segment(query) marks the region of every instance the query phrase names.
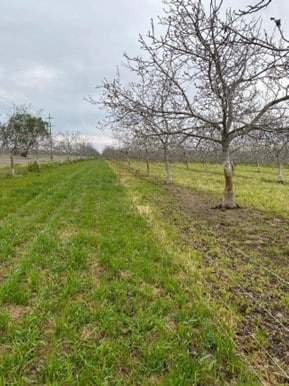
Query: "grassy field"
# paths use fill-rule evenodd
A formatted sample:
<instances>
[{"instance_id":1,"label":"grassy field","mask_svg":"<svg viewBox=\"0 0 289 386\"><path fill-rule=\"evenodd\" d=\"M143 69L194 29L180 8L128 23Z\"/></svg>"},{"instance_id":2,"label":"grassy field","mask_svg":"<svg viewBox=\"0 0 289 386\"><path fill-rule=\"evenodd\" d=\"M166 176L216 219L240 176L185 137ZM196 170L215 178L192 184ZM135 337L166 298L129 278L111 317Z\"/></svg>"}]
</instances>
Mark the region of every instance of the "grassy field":
<instances>
[{"instance_id":1,"label":"grassy field","mask_svg":"<svg viewBox=\"0 0 289 386\"><path fill-rule=\"evenodd\" d=\"M195 273L189 278L179 260L174 258L174 251L163 251L149 225L136 210L123 187L119 186L112 171L101 160L67 165L39 173L1 180L1 246L0 250L1 278L0 298L1 304L1 350L0 371L2 384L80 384L85 385L126 384L205 384L221 383L228 379L238 379L245 384L250 377L236 356L230 338L222 336L217 325L211 319L211 310L200 297Z\"/></svg>"},{"instance_id":2,"label":"grassy field","mask_svg":"<svg viewBox=\"0 0 289 386\"><path fill-rule=\"evenodd\" d=\"M207 171L202 164L191 164L188 169L182 164L171 165L174 185L165 185L164 164L151 163L151 175L147 178L145 165L138 162L131 162L130 177L126 171L129 166L125 163L115 163L114 167L120 177L124 181L129 191L135 191L140 203L144 202L147 207L145 213L149 213L154 206L156 215L164 222L171 224L181 239L181 244L196 250L200 256L198 271L204 280L203 285L214 300L223 309L232 312L234 335L234 341L238 349L262 376L261 384L287 384L289 379L289 322L289 270L288 266L289 250L288 236L289 232L289 214L288 207L289 185L286 180L287 170L285 169L285 184L277 184L276 169L265 166L260 174L254 165L238 165L235 174L235 186L237 201L241 206L240 210L223 211L214 209L221 201L224 184L221 165L209 164ZM157 186L167 195L165 200L154 194L142 194L140 186L149 182L153 186Z\"/></svg>"},{"instance_id":3,"label":"grassy field","mask_svg":"<svg viewBox=\"0 0 289 386\"><path fill-rule=\"evenodd\" d=\"M151 178L137 176L122 165L93 160L44 169L39 173L29 173L12 178L1 177L0 206L0 385L246 385L285 384L286 361L281 362L286 347L279 343L277 322L270 324L264 313L258 314L252 300L240 296L239 286L245 289L286 327L289 298L278 283L272 288L270 274L255 270L255 264L236 254L236 247L241 252L244 234L232 236L248 217L249 210L258 216L264 215L269 227L279 214L279 223L286 229L289 212L285 203L287 185L274 187L274 174L258 175L260 182L271 186L263 195L269 202L265 204L252 192L247 211L234 211L234 219L224 211L208 217L211 199L217 203L222 189L219 170L215 167L205 173L197 164L190 172L180 165L175 166L173 173L177 186L169 188L162 186L162 165L154 165ZM280 277L287 273L286 247L274 238L263 221L263 232L269 232L271 239L264 256L274 260L278 256L285 265L265 265ZM229 238L216 224L237 219ZM284 198L270 199L269 193L276 188L284 190ZM241 192L246 190L241 182L238 201L241 206L246 202ZM269 361L260 345L273 356L280 368ZM244 180L254 172L240 167ZM246 253L256 253L253 243L246 245ZM203 183L199 185L193 182L195 177L202 174ZM272 343L270 327L274 326L276 346ZM267 307L266 298L269 294L270 303L274 309ZM263 263L256 254L252 257L259 264ZM136 164L132 166L142 171L143 164ZM239 262L242 269L232 269ZM248 289L249 284L254 286L255 292ZM193 209L187 205L194 200ZM247 221L246 228L254 225Z\"/></svg>"},{"instance_id":4,"label":"grassy field","mask_svg":"<svg viewBox=\"0 0 289 386\"><path fill-rule=\"evenodd\" d=\"M273 212L289 218L289 207L288 203L289 191L289 168L284 168L284 184L277 184L277 167L267 166L261 167L261 172L257 172L257 165L246 165L238 164L235 169L235 176L234 181L236 197L237 201L241 207L249 207L259 209L263 211ZM193 163L189 164L189 170L183 163L171 164L172 175L174 183L179 185L188 187L203 195L209 195L216 198L216 205L221 202L224 186L224 180L222 168L220 164L209 164ZM160 182L165 182L165 176L164 165L161 163L151 163L151 176L159 179ZM138 169L144 176L146 172L146 166L144 163L131 161L132 170ZM122 167L127 167L124 162Z\"/></svg>"}]
</instances>

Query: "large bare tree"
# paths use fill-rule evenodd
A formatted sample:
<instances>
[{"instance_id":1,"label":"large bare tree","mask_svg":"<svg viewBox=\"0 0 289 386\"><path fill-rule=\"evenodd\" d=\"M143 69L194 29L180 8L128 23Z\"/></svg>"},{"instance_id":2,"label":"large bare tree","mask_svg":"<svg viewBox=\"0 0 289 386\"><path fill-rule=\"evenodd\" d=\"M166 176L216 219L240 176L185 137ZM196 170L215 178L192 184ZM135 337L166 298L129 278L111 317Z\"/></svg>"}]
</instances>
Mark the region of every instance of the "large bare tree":
<instances>
[{"instance_id":1,"label":"large bare tree","mask_svg":"<svg viewBox=\"0 0 289 386\"><path fill-rule=\"evenodd\" d=\"M130 57L126 55L129 69L136 75L137 81L122 86L118 77L112 82L104 81L102 87L104 94L100 104L109 109L114 121L123 127L136 128L140 132L148 129L157 130L153 135L185 137L189 136L219 144L222 149L222 154L225 184L223 199L220 206L224 208L236 208L233 186L233 171L230 157L232 144L254 130L264 130L260 123L264 115L270 116L269 112L287 103L289 99L287 75L289 63L288 59L289 53L284 41L280 40L278 35L266 36L266 42L277 49L268 49L268 44L262 44L263 34L261 20L249 19L229 9L222 9L223 0L211 0L207 7L199 0L165 0L166 8L164 16L160 18L157 26L152 22L151 29L146 37L140 36L139 40L144 53L142 57ZM161 32L156 32L157 27Z\"/></svg>"},{"instance_id":2,"label":"large bare tree","mask_svg":"<svg viewBox=\"0 0 289 386\"><path fill-rule=\"evenodd\" d=\"M271 51L261 45L249 44L249 40L259 39L262 22L254 20L249 21L231 10L222 11L222 1L210 1L210 5L206 8L201 0L166 0L167 10L165 16L160 19L162 34L156 33L154 24L147 37L140 37L140 42L147 58L145 62L147 68L159 73L170 81L173 92L173 103L167 104L161 109L153 109L152 114L167 114L171 119L182 121L182 133L218 143L222 146L225 189L221 206L225 208L237 208L233 190L233 172L230 160L230 148L233 141L253 130L262 129L259 123L264 114L289 100L287 75L288 51L283 49L283 43L271 36L269 40L281 49L277 51ZM137 62L140 58L132 58L131 61Z\"/></svg>"}]
</instances>

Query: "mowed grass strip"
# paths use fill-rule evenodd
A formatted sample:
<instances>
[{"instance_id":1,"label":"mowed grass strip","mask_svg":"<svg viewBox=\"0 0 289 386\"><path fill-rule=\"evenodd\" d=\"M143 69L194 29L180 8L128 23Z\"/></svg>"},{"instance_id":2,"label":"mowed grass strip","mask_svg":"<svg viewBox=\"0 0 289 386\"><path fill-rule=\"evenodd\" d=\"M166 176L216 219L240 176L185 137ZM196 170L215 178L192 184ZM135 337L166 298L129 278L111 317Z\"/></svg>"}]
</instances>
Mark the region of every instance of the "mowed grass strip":
<instances>
[{"instance_id":1,"label":"mowed grass strip","mask_svg":"<svg viewBox=\"0 0 289 386\"><path fill-rule=\"evenodd\" d=\"M243 208L252 208L271 213L280 215L288 219L289 217L288 201L289 191L289 171L288 166L284 168L284 184L277 183L277 166L264 165L259 173L256 165L252 164L237 164L235 168L234 177L234 189L237 203ZM189 164L189 168L183 163L170 164L173 183L181 186L185 186L200 194L214 197L216 206L221 203L224 189L224 177L221 163L210 163L206 164L195 162ZM151 162L150 167L151 177L156 179L161 182L165 183L165 168L164 163L158 162ZM142 175L146 175L146 166L145 162L135 161L130 161L131 170L139 170ZM121 162L121 167L128 168L127 162Z\"/></svg>"},{"instance_id":2,"label":"mowed grass strip","mask_svg":"<svg viewBox=\"0 0 289 386\"><path fill-rule=\"evenodd\" d=\"M73 193L75 184L82 178L85 169L83 164L79 164L77 170L74 170L72 165L67 165L63 167L55 169L53 174L50 171L41 175L28 176L16 178L14 187L12 178L5 182L2 187L2 197L0 201L0 205L1 209L6 208L7 201L10 197L10 203L11 213L4 215L0 221L0 266L1 270L0 279L0 283L9 273L14 268L14 259L18 268L19 264L19 256L30 248L40 233L50 222L50 218L55 217L57 213L61 208L63 204L70 202L67 197ZM22 196L26 197L24 201Z\"/></svg>"},{"instance_id":3,"label":"mowed grass strip","mask_svg":"<svg viewBox=\"0 0 289 386\"><path fill-rule=\"evenodd\" d=\"M259 383L236 356L229 329L225 332L214 318L214 312L203 295L203 289L199 287L198 275L191 273L169 248L163 248L150 223L138 212L127 194L126 188L119 185L111 169L101 159L61 167L54 172L61 180L66 170L66 183L58 183L55 178L54 200L57 204L45 221L45 226L31 234L31 239L18 254L13 255L14 268L1 284L0 291L1 310L0 317L0 384L19 385L35 384L60 385L222 385L226 384L251 385ZM45 194L47 186L43 171L43 189L40 193L44 203L51 194L51 190ZM199 258L192 253L192 263ZM30 207L32 219L34 208Z\"/></svg>"},{"instance_id":4,"label":"mowed grass strip","mask_svg":"<svg viewBox=\"0 0 289 386\"><path fill-rule=\"evenodd\" d=\"M0 177L0 184L1 188L0 193L1 206L0 207L0 222L2 223L14 213L19 214L19 210L28 213L30 205L35 205L34 201L41 200L42 196L46 196L49 197L49 194L55 190L55 186L70 181L73 173L77 174L82 172L78 169L74 171L74 163L62 165L65 167L59 167L59 164L54 164L40 165L40 173L29 173L26 166L21 166L18 173L14 178L6 175Z\"/></svg>"}]
</instances>

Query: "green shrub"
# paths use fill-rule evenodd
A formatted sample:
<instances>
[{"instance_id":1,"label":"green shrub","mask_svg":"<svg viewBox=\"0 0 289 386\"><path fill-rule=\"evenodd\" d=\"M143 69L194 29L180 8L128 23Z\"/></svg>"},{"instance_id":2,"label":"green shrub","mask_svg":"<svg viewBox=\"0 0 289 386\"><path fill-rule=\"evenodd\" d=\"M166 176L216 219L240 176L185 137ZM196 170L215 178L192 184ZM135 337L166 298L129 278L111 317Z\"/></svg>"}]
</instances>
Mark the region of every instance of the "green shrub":
<instances>
[{"instance_id":1,"label":"green shrub","mask_svg":"<svg viewBox=\"0 0 289 386\"><path fill-rule=\"evenodd\" d=\"M40 167L38 163L39 162L34 161L33 163L28 163L28 167L27 167L29 172L38 172L40 171Z\"/></svg>"}]
</instances>

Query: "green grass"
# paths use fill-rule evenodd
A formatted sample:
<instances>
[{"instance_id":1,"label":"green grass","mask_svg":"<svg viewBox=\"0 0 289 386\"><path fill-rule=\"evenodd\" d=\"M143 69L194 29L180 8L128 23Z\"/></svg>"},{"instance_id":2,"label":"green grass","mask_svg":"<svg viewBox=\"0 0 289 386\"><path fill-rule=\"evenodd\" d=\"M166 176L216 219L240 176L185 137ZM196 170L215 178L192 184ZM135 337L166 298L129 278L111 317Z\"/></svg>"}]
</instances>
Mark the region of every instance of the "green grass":
<instances>
[{"instance_id":1,"label":"green grass","mask_svg":"<svg viewBox=\"0 0 289 386\"><path fill-rule=\"evenodd\" d=\"M218 313L224 308L228 310L229 315L223 316L235 331L234 338L240 350L247 352L246 357L250 362L270 384L283 384L287 382L284 377L288 365L283 359L288 351L285 327L280 328L277 334L280 343L276 346L276 322L287 323L288 313L287 285L288 281L288 248L286 236L288 232L288 185L285 172L285 183L280 185L274 181L275 169L268 166L263 168L261 176L252 165L238 165L234 179L238 201L243 208L239 211L221 211L212 209L221 200L224 184L221 166L211 164L206 172L202 164L191 164L188 171L183 164L172 165L173 180L177 186L165 187L164 164L155 163L151 165L151 177L146 177L145 163L131 162L132 167L129 174L126 163L111 163L122 183L127 187L130 197L142 215L148 219L161 246L174 255L174 261L179 260L190 274L196 272L204 279L197 285L212 295L209 307L215 309L214 303L219 303ZM197 248L199 256L190 256L186 248ZM281 369L275 364L282 363Z\"/></svg>"},{"instance_id":2,"label":"green grass","mask_svg":"<svg viewBox=\"0 0 289 386\"><path fill-rule=\"evenodd\" d=\"M234 185L234 189L237 203L242 207L254 208L271 213L275 213L289 218L288 195L289 197L289 169L284 167L284 184L277 183L277 168L268 165L261 168L261 172L257 172L257 165L244 165L240 164L235 168ZM189 169L182 163L176 164L171 164L171 170L174 183L179 185L186 186L204 195L210 195L216 199L216 206L221 202L224 189L224 178L221 164L207 164L207 170L205 170L204 165L200 163L189 163ZM165 177L164 164L160 163L151 163L151 175L165 182ZM146 170L146 166L144 162L132 161L131 168L140 170L145 176Z\"/></svg>"},{"instance_id":3,"label":"green grass","mask_svg":"<svg viewBox=\"0 0 289 386\"><path fill-rule=\"evenodd\" d=\"M101 159L67 165L15 178L2 179L0 201L0 304L0 385L178 385L253 385L259 383L238 357L231 339L231 326L225 321L228 315L209 299L198 273L199 254L181 246L172 225L159 222L155 214L146 205L145 198L152 194L166 201L165 193L157 187L142 181L133 186L120 186L113 172ZM143 216L143 211L147 211L148 216Z\"/></svg>"}]
</instances>

